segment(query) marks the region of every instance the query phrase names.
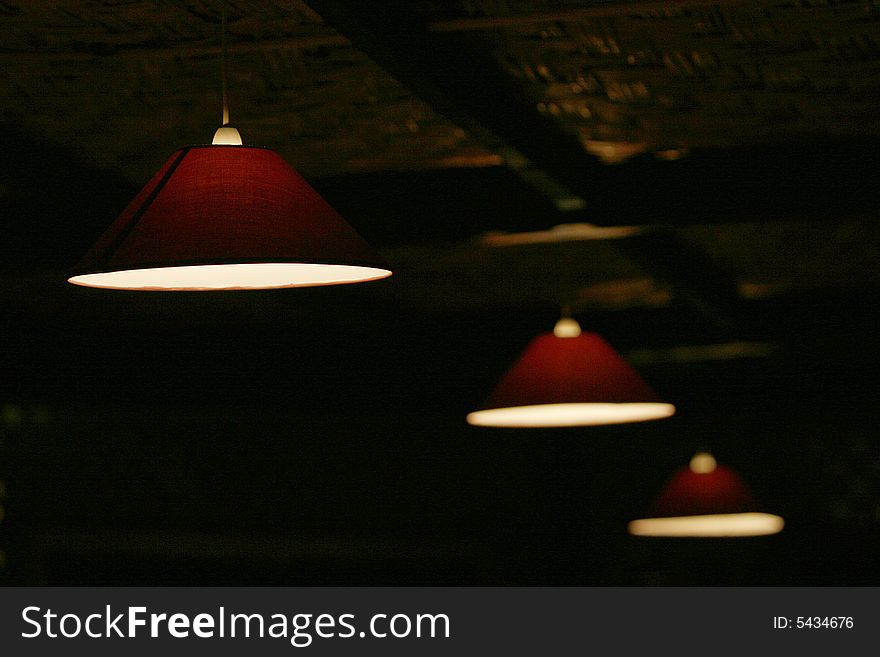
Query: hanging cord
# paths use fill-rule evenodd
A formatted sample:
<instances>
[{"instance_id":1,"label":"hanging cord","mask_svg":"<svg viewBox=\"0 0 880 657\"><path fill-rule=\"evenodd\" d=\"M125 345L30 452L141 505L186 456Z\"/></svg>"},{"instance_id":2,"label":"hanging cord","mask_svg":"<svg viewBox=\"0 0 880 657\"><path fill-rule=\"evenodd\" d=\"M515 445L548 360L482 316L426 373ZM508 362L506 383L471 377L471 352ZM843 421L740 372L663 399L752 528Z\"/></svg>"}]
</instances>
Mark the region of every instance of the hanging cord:
<instances>
[{"instance_id":1,"label":"hanging cord","mask_svg":"<svg viewBox=\"0 0 880 657\"><path fill-rule=\"evenodd\" d=\"M573 267L572 250L562 246L563 254L563 266L559 273L557 285L557 297L559 305L559 318L554 327L553 334L558 338L575 338L581 335L581 328L579 324L571 315L574 294L571 279L571 271Z\"/></svg>"},{"instance_id":2,"label":"hanging cord","mask_svg":"<svg viewBox=\"0 0 880 657\"><path fill-rule=\"evenodd\" d=\"M564 243L560 245L560 257L558 261L560 264L557 277L557 289L556 294L560 312L560 317L565 318L571 318L572 314L572 307L575 303L577 296L572 273L574 267L576 246L570 243Z\"/></svg>"},{"instance_id":3,"label":"hanging cord","mask_svg":"<svg viewBox=\"0 0 880 657\"><path fill-rule=\"evenodd\" d=\"M222 92L222 125L225 126L229 124L228 93L227 84L227 57L228 53L226 32L227 30L227 1L223 0L221 11L221 70Z\"/></svg>"},{"instance_id":4,"label":"hanging cord","mask_svg":"<svg viewBox=\"0 0 880 657\"><path fill-rule=\"evenodd\" d=\"M227 1L223 0L221 7L221 73L222 95L222 123L215 133L212 143L214 145L243 145L239 131L229 125L229 113L227 73L228 48L227 43Z\"/></svg>"}]
</instances>

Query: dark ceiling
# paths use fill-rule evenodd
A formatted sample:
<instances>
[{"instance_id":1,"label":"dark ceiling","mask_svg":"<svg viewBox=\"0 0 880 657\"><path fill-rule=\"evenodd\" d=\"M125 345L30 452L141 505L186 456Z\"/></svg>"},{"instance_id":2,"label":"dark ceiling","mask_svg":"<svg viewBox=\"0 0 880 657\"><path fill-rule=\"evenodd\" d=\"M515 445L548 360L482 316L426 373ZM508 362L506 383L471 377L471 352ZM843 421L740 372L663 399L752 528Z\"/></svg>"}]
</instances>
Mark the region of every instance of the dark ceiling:
<instances>
[{"instance_id":1,"label":"dark ceiling","mask_svg":"<svg viewBox=\"0 0 880 657\"><path fill-rule=\"evenodd\" d=\"M248 143L276 148L393 264L396 275L387 281L334 289L198 294L119 293L68 287L64 274L168 155L185 144L207 142L220 120L221 0L105 0L44 2L0 1L0 214L3 218L0 470L9 498L0 534L8 581L20 583L165 584L423 584L877 584L880 531L880 436L877 432L880 350L875 318L880 279L880 147L880 2L400 0L227 1L231 118ZM668 421L632 426L529 432L470 428L463 420L532 335L551 326L563 304L622 351L680 412ZM781 536L737 542L643 541L625 536L626 521L646 508L664 480L702 444L742 472L760 498L789 521Z\"/></svg>"}]
</instances>

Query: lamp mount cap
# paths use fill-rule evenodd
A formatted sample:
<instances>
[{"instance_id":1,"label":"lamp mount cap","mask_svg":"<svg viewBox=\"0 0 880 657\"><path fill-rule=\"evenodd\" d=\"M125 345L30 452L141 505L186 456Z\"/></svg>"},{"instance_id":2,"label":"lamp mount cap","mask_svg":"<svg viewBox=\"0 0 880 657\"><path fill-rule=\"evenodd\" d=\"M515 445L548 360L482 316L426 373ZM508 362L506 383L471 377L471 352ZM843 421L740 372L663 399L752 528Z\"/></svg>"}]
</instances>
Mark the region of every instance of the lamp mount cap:
<instances>
[{"instance_id":1,"label":"lamp mount cap","mask_svg":"<svg viewBox=\"0 0 880 657\"><path fill-rule=\"evenodd\" d=\"M553 331L556 338L575 338L582 334L581 328L577 321L570 317L564 316L557 321Z\"/></svg>"},{"instance_id":2,"label":"lamp mount cap","mask_svg":"<svg viewBox=\"0 0 880 657\"><path fill-rule=\"evenodd\" d=\"M239 131L234 127L227 125L223 125L216 130L212 141L212 145L236 145L241 146L243 143Z\"/></svg>"}]
</instances>

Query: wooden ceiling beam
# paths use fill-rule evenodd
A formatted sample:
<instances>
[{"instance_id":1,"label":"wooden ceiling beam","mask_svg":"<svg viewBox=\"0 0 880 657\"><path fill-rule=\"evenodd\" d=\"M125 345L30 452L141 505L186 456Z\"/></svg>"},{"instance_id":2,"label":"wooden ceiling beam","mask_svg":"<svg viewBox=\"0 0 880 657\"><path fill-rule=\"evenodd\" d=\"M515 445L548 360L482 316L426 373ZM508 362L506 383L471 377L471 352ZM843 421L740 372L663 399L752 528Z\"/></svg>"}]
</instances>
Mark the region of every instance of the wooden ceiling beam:
<instances>
[{"instance_id":1,"label":"wooden ceiling beam","mask_svg":"<svg viewBox=\"0 0 880 657\"><path fill-rule=\"evenodd\" d=\"M399 11L379 11L375 6L349 0L313 0L310 4L326 20L375 61L438 111L466 128L476 124L485 133L484 126L520 151L534 164L533 169L546 177L551 184L560 184L586 200L595 190L596 181L608 175L598 161L585 152L581 145L555 123L536 112L519 82L501 71L489 52L475 47L463 47L459 41L430 31L419 16L401 7ZM626 240L626 256L635 259L652 278L669 283L704 315L714 328L731 337L739 337L736 286L709 259L689 249L673 237L656 234L642 239ZM548 226L564 222L555 217L547 217ZM583 214L590 210L586 203L578 210Z\"/></svg>"},{"instance_id":2,"label":"wooden ceiling beam","mask_svg":"<svg viewBox=\"0 0 880 657\"><path fill-rule=\"evenodd\" d=\"M623 0L615 2L604 2L593 6L563 10L528 13L506 16L490 16L444 20L431 23L429 29L434 32L443 33L477 31L544 23L563 22L575 22L593 18L612 17L662 11L679 11L698 7L740 5L745 0L690 0L674 3L667 0L652 0L637 2Z\"/></svg>"},{"instance_id":3,"label":"wooden ceiling beam","mask_svg":"<svg viewBox=\"0 0 880 657\"><path fill-rule=\"evenodd\" d=\"M115 59L127 57L157 56L182 57L215 56L219 57L222 53L221 45L212 41L202 42L182 42L163 46L119 45L106 44L106 50L96 52L46 49L25 51L11 50L0 50L0 59L10 66L10 60L18 62L62 59L66 61L87 60L111 56ZM234 53L263 52L269 50L305 50L324 47L350 47L350 41L341 34L321 34L316 35L289 37L237 42L233 41L228 44L228 51Z\"/></svg>"},{"instance_id":4,"label":"wooden ceiling beam","mask_svg":"<svg viewBox=\"0 0 880 657\"><path fill-rule=\"evenodd\" d=\"M515 112L511 106L504 107L516 89L505 76L499 75L486 63L470 59L467 53L458 52L416 23L409 13L377 8L369 3L350 2L346 0L314 0L309 3L330 25L349 38L354 46L362 51L438 112L461 127L484 146L498 154L510 168L517 172L524 183L544 194L560 212L573 216L583 211L586 203L574 187L580 175L563 176L541 164L542 157L535 157L533 146L541 143L541 148L564 160L583 156L583 151L551 123L531 112ZM587 158L586 165L596 164Z\"/></svg>"}]
</instances>

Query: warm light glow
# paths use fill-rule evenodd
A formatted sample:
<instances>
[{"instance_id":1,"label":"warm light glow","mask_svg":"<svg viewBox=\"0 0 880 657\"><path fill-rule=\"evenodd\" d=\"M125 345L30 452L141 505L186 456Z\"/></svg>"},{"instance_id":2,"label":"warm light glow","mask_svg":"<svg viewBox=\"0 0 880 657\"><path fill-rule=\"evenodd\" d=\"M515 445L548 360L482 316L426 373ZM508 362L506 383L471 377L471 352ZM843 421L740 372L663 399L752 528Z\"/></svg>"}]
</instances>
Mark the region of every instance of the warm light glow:
<instances>
[{"instance_id":1,"label":"warm light glow","mask_svg":"<svg viewBox=\"0 0 880 657\"><path fill-rule=\"evenodd\" d=\"M561 427L603 425L636 422L665 418L673 415L676 409L672 404L648 402L638 403L562 403L488 409L470 413L467 417L467 421L470 425L518 428Z\"/></svg>"},{"instance_id":2,"label":"warm light glow","mask_svg":"<svg viewBox=\"0 0 880 657\"><path fill-rule=\"evenodd\" d=\"M655 155L658 159L666 161L675 161L681 159L689 154L689 150L685 148L671 148L656 151Z\"/></svg>"},{"instance_id":3,"label":"warm light glow","mask_svg":"<svg viewBox=\"0 0 880 657\"><path fill-rule=\"evenodd\" d=\"M68 279L70 283L90 287L114 289L171 291L248 290L330 285L370 281L384 278L391 275L390 271L378 268L342 265L295 263L248 263L238 264L187 266L125 270L74 276Z\"/></svg>"},{"instance_id":4,"label":"warm light glow","mask_svg":"<svg viewBox=\"0 0 880 657\"><path fill-rule=\"evenodd\" d=\"M559 338L573 338L579 336L581 333L581 328L577 321L571 318L561 318L556 324L553 331L554 335Z\"/></svg>"},{"instance_id":5,"label":"warm light glow","mask_svg":"<svg viewBox=\"0 0 880 657\"><path fill-rule=\"evenodd\" d=\"M578 241L618 239L639 234L643 229L638 226L598 226L587 223L572 223L558 225L546 230L529 232L509 233L497 231L489 232L480 238L485 245L492 247L502 247L532 244L559 243Z\"/></svg>"},{"instance_id":6,"label":"warm light glow","mask_svg":"<svg viewBox=\"0 0 880 657\"><path fill-rule=\"evenodd\" d=\"M601 140L585 139L581 141L588 152L597 157L605 164L619 164L647 150L648 144L643 142L608 141Z\"/></svg>"},{"instance_id":7,"label":"warm light glow","mask_svg":"<svg viewBox=\"0 0 880 657\"><path fill-rule=\"evenodd\" d=\"M697 474L707 474L715 471L717 464L715 459L711 454L704 452L697 452L692 458L689 465L691 471Z\"/></svg>"},{"instance_id":8,"label":"warm light glow","mask_svg":"<svg viewBox=\"0 0 880 657\"><path fill-rule=\"evenodd\" d=\"M641 519L630 522L628 528L629 533L636 536L673 537L744 537L776 534L784 528L784 520L779 516L765 513L750 512L746 513L718 514Z\"/></svg>"}]
</instances>

